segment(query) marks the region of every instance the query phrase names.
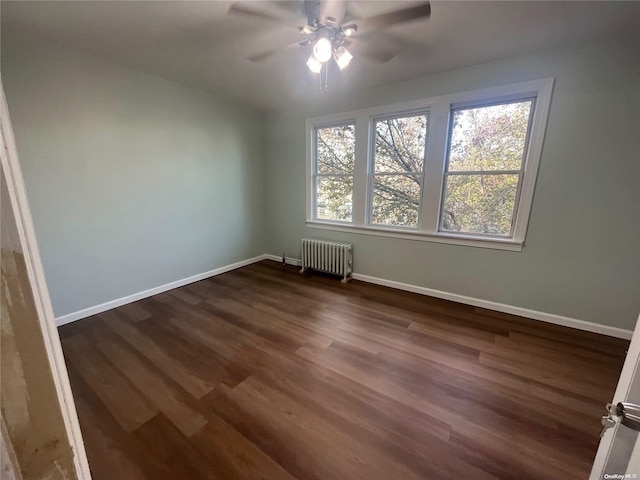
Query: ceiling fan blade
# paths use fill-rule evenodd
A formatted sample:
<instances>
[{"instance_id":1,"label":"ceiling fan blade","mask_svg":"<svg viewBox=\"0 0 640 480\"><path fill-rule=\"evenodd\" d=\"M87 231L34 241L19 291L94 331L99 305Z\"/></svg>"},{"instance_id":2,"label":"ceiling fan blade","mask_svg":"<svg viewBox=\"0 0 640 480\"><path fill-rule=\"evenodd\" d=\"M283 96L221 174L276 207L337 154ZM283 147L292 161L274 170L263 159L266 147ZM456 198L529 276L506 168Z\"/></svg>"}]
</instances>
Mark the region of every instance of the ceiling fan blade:
<instances>
[{"instance_id":1,"label":"ceiling fan blade","mask_svg":"<svg viewBox=\"0 0 640 480\"><path fill-rule=\"evenodd\" d=\"M387 63L396 56L396 53L388 49L377 47L368 42L365 42L357 38L352 38L346 41L345 40L345 45L353 52L354 56L359 56L373 60L379 63Z\"/></svg>"},{"instance_id":2,"label":"ceiling fan blade","mask_svg":"<svg viewBox=\"0 0 640 480\"><path fill-rule=\"evenodd\" d=\"M262 51L248 56L246 58L251 61L256 62L260 61L272 56L297 47L303 46L306 41L296 41L296 42Z\"/></svg>"},{"instance_id":3,"label":"ceiling fan blade","mask_svg":"<svg viewBox=\"0 0 640 480\"><path fill-rule=\"evenodd\" d=\"M259 2L260 7L256 7L256 2L234 2L228 8L227 13L245 16L286 24L297 28L299 21L291 16L292 12L275 6L266 2Z\"/></svg>"},{"instance_id":4,"label":"ceiling fan blade","mask_svg":"<svg viewBox=\"0 0 640 480\"><path fill-rule=\"evenodd\" d=\"M357 51L356 53L364 58L368 58L382 64L386 63L393 59L396 55L395 53L388 51L384 51L373 49L366 48Z\"/></svg>"},{"instance_id":5,"label":"ceiling fan blade","mask_svg":"<svg viewBox=\"0 0 640 480\"><path fill-rule=\"evenodd\" d=\"M275 48L252 54L246 57L247 59L251 61L256 62L263 60L276 54L280 52L281 48L277 47L279 48Z\"/></svg>"},{"instance_id":6,"label":"ceiling fan blade","mask_svg":"<svg viewBox=\"0 0 640 480\"><path fill-rule=\"evenodd\" d=\"M417 5L367 18L357 20L358 29L358 33L365 31L378 30L397 24L423 18L429 18L431 13L431 7L429 2L425 1Z\"/></svg>"}]
</instances>

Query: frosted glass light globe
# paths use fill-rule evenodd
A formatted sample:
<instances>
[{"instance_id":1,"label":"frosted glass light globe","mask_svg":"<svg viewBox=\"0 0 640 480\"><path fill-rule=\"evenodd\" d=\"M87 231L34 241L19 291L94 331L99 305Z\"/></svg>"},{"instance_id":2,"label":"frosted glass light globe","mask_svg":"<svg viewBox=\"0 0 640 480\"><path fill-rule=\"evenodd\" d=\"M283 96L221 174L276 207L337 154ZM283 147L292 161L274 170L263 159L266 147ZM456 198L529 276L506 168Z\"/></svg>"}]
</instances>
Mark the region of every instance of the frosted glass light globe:
<instances>
[{"instance_id":1,"label":"frosted glass light globe","mask_svg":"<svg viewBox=\"0 0 640 480\"><path fill-rule=\"evenodd\" d=\"M322 37L318 39L313 48L313 54L315 58L318 62L323 63L327 62L332 56L332 47L331 42L327 37Z\"/></svg>"},{"instance_id":2,"label":"frosted glass light globe","mask_svg":"<svg viewBox=\"0 0 640 480\"><path fill-rule=\"evenodd\" d=\"M311 55L308 60L306 64L310 70L314 73L320 73L322 68L323 64L316 60L316 58L312 55Z\"/></svg>"}]
</instances>

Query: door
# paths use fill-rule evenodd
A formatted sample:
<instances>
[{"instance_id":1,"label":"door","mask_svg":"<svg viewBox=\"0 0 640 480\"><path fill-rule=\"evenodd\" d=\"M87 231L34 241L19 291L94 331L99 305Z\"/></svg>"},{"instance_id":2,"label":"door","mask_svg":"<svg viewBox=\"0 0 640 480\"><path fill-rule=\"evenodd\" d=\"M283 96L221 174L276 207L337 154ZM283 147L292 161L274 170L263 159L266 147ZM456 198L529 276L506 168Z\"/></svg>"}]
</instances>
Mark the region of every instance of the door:
<instances>
[{"instance_id":1,"label":"door","mask_svg":"<svg viewBox=\"0 0 640 480\"><path fill-rule=\"evenodd\" d=\"M612 415L602 423L608 423L610 427L605 430L598 449L591 474L590 480L640 480L640 411L640 317L635 329L611 407Z\"/></svg>"}]
</instances>

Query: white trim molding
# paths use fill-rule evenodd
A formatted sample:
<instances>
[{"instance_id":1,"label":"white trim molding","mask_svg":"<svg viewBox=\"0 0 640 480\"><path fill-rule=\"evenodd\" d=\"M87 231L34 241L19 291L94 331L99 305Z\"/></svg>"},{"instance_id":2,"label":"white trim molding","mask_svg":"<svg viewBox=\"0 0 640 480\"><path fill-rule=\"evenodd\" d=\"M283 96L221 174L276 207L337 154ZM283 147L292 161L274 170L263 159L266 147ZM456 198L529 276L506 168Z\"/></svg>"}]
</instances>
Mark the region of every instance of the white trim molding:
<instances>
[{"instance_id":1,"label":"white trim molding","mask_svg":"<svg viewBox=\"0 0 640 480\"><path fill-rule=\"evenodd\" d=\"M0 162L5 176L12 209L15 217L19 240L22 247L29 283L32 290L39 326L41 331L57 397L69 442L72 449L75 472L78 480L91 480L91 475L66 367L59 336L56 328L53 310L39 252L33 221L27 198L27 193L23 177L3 85L0 80L0 125L2 144L0 151Z\"/></svg>"},{"instance_id":2,"label":"white trim molding","mask_svg":"<svg viewBox=\"0 0 640 480\"><path fill-rule=\"evenodd\" d=\"M633 332L622 328L604 325L554 314L524 308L443 291L366 275L353 272L353 279L419 294L456 302L495 311L523 317L600 334L623 339L631 339ZM276 255L266 254L265 259L281 262L283 258ZM299 265L301 261L294 258L286 257L286 264Z\"/></svg>"},{"instance_id":3,"label":"white trim molding","mask_svg":"<svg viewBox=\"0 0 640 480\"><path fill-rule=\"evenodd\" d=\"M623 366L613 398L611 403L615 405L620 402L630 401L637 402L637 398L631 398L633 390L632 389L640 379L638 376L640 372L640 316L639 316ZM621 425L618 423L615 428L608 428L603 432L593 465L589 480L600 480L605 478L605 469L611 454L613 453L614 443ZM638 444L637 440L633 452L637 452ZM612 474L610 478L615 478ZM622 474L620 477L625 478Z\"/></svg>"},{"instance_id":4,"label":"white trim molding","mask_svg":"<svg viewBox=\"0 0 640 480\"><path fill-rule=\"evenodd\" d=\"M476 298L404 283L383 279L366 275L354 273L353 278L358 280L429 296L452 301L499 312L515 315L554 324L625 339L631 339L632 331L558 315Z\"/></svg>"},{"instance_id":5,"label":"white trim molding","mask_svg":"<svg viewBox=\"0 0 640 480\"><path fill-rule=\"evenodd\" d=\"M625 329L595 323L563 316L457 294L357 273L353 273L353 279L384 286L491 310L578 329L624 339L630 339L633 332ZM60 326L130 303L208 278L240 268L266 259L281 263L283 257L269 253L258 256L149 289L62 316L56 318L56 324ZM300 266L301 260L291 257L285 257L285 264Z\"/></svg>"},{"instance_id":6,"label":"white trim molding","mask_svg":"<svg viewBox=\"0 0 640 480\"><path fill-rule=\"evenodd\" d=\"M302 260L291 257L284 257L285 259L285 263L289 265L297 266L301 266L301 261ZM269 254L265 254L265 259L275 261L281 263L282 263L282 256L280 256Z\"/></svg>"},{"instance_id":7,"label":"white trim molding","mask_svg":"<svg viewBox=\"0 0 640 480\"><path fill-rule=\"evenodd\" d=\"M116 299L97 305L64 315L56 318L56 325L61 326L124 305L186 285L192 283L240 268L262 260L267 259L265 254L244 260L185 278Z\"/></svg>"},{"instance_id":8,"label":"white trim molding","mask_svg":"<svg viewBox=\"0 0 640 480\"><path fill-rule=\"evenodd\" d=\"M514 241L510 239L491 238L467 235L461 235L453 233L444 233L432 234L409 230L378 226L374 227L365 225L361 226L345 226L334 223L315 220L316 221L306 221L306 226L315 229L337 231L354 234L371 235L376 236L397 238L407 240L431 242L482 248L486 248L519 252L523 250L524 243Z\"/></svg>"},{"instance_id":9,"label":"white trim molding","mask_svg":"<svg viewBox=\"0 0 640 480\"><path fill-rule=\"evenodd\" d=\"M553 90L554 77L523 82L388 105L374 107L306 119L306 225L311 228L340 231L466 246L506 250L520 252L524 247L538 170ZM489 170L483 173L518 175L518 184L512 214L512 227L508 236L447 231L441 227L447 176L452 175L480 174L482 172L449 172L447 167L452 126L452 111L464 108L474 108L518 101L531 102L532 107L522 164L518 170L508 171ZM422 176L417 225L411 228L374 223L372 215L373 178L384 173L375 171L375 123L378 119L399 117L417 114L428 116L423 172L415 172ZM317 172L317 129L355 123L355 137L354 170L352 174L322 173ZM331 175L353 176L351 221L319 219L317 212L317 178Z\"/></svg>"}]
</instances>

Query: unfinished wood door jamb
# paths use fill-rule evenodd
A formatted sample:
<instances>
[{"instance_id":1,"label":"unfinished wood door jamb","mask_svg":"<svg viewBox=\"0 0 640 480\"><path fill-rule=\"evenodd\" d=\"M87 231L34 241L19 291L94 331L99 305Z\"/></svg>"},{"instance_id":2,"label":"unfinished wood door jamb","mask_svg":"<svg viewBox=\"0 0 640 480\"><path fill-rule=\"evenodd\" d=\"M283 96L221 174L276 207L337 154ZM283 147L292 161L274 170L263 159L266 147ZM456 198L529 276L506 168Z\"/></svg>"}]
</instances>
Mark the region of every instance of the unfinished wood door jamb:
<instances>
[{"instance_id":1,"label":"unfinished wood door jamb","mask_svg":"<svg viewBox=\"0 0 640 480\"><path fill-rule=\"evenodd\" d=\"M0 79L0 127L3 145L0 149L0 157L2 168L6 176L8 191L16 221L20 242L22 247L30 284L32 289L46 351L52 372L55 387L69 441L74 453L74 464L78 480L91 480L91 476L67 372L52 307L38 250L33 222L27 199L26 190L21 170L3 85Z\"/></svg>"}]
</instances>

